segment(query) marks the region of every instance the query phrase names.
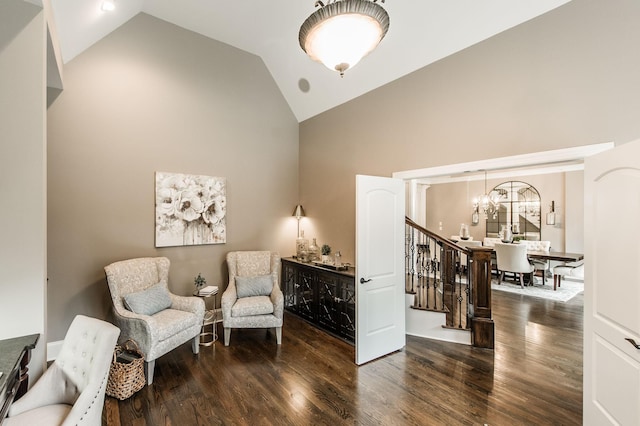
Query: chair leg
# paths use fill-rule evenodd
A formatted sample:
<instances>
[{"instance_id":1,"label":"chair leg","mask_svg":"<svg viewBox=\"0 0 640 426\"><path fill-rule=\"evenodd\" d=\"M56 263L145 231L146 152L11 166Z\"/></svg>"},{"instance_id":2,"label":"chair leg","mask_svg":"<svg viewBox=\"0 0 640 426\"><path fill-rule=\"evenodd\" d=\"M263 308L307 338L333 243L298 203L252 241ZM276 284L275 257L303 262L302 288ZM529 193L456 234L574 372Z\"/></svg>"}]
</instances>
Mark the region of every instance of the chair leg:
<instances>
[{"instance_id":1,"label":"chair leg","mask_svg":"<svg viewBox=\"0 0 640 426\"><path fill-rule=\"evenodd\" d=\"M198 354L199 353L200 343L200 336L198 335L192 339L192 351L194 354Z\"/></svg>"},{"instance_id":2,"label":"chair leg","mask_svg":"<svg viewBox=\"0 0 640 426\"><path fill-rule=\"evenodd\" d=\"M519 273L519 277L521 288L524 289L524 281L523 277L524 275L523 273Z\"/></svg>"},{"instance_id":3,"label":"chair leg","mask_svg":"<svg viewBox=\"0 0 640 426\"><path fill-rule=\"evenodd\" d=\"M279 345L281 344L282 336L282 327L277 327L275 328L277 344Z\"/></svg>"},{"instance_id":4,"label":"chair leg","mask_svg":"<svg viewBox=\"0 0 640 426\"><path fill-rule=\"evenodd\" d=\"M226 328L225 326L224 331L224 344L225 346L229 346L229 342L230 338L231 328Z\"/></svg>"},{"instance_id":5,"label":"chair leg","mask_svg":"<svg viewBox=\"0 0 640 426\"><path fill-rule=\"evenodd\" d=\"M154 371L155 365L155 358L154 360L145 362L144 366L145 368L145 375L147 379L147 385L151 385L153 382Z\"/></svg>"},{"instance_id":6,"label":"chair leg","mask_svg":"<svg viewBox=\"0 0 640 426\"><path fill-rule=\"evenodd\" d=\"M501 271L500 273L499 282L497 283L501 284L504 280L504 275L505 275L504 271Z\"/></svg>"}]
</instances>

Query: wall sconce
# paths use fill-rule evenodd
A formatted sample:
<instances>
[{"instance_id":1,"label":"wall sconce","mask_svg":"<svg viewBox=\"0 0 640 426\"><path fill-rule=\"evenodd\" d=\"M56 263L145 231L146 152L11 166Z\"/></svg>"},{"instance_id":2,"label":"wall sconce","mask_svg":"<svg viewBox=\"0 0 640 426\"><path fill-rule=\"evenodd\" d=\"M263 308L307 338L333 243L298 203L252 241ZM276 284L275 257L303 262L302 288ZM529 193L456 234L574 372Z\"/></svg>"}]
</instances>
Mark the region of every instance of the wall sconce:
<instances>
[{"instance_id":1,"label":"wall sconce","mask_svg":"<svg viewBox=\"0 0 640 426\"><path fill-rule=\"evenodd\" d=\"M300 238L300 220L301 218L306 216L304 209L302 205L296 205L293 212L292 216L296 218L298 223L298 230L297 237Z\"/></svg>"},{"instance_id":2,"label":"wall sconce","mask_svg":"<svg viewBox=\"0 0 640 426\"><path fill-rule=\"evenodd\" d=\"M479 206L475 205L474 209L472 214L471 223L473 226L478 225L479 221Z\"/></svg>"},{"instance_id":3,"label":"wall sconce","mask_svg":"<svg viewBox=\"0 0 640 426\"><path fill-rule=\"evenodd\" d=\"M546 224L549 225L555 225L555 205L554 201L552 201L550 207L550 211L546 216Z\"/></svg>"}]
</instances>

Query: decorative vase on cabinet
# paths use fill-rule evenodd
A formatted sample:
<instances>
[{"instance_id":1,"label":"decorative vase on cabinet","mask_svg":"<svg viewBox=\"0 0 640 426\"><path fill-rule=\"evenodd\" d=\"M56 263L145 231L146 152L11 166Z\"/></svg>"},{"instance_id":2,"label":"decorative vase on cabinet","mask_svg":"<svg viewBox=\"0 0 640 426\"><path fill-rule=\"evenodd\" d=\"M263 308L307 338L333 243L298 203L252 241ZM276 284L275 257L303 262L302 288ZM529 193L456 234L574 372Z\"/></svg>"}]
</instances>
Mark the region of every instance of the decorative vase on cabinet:
<instances>
[{"instance_id":1,"label":"decorative vase on cabinet","mask_svg":"<svg viewBox=\"0 0 640 426\"><path fill-rule=\"evenodd\" d=\"M316 238L313 238L311 244L308 249L308 253L309 261L313 262L314 261L318 261L319 259L319 249L317 245Z\"/></svg>"},{"instance_id":2,"label":"decorative vase on cabinet","mask_svg":"<svg viewBox=\"0 0 640 426\"><path fill-rule=\"evenodd\" d=\"M304 238L304 231L301 231L300 237L297 238L296 243L296 255L297 259L304 262L308 261L309 243L308 239Z\"/></svg>"}]
</instances>

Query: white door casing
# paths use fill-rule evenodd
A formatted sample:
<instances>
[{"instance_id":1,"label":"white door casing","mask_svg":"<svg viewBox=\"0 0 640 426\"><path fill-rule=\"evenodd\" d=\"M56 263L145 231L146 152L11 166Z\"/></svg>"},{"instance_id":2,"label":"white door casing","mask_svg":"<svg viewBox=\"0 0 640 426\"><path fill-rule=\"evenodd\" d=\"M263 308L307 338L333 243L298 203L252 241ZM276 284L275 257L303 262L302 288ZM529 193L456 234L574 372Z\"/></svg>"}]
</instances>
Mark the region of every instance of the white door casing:
<instances>
[{"instance_id":1,"label":"white door casing","mask_svg":"<svg viewBox=\"0 0 640 426\"><path fill-rule=\"evenodd\" d=\"M403 348L406 342L405 327L404 225L405 187L402 180L397 179L358 175L356 179L356 362L359 365Z\"/></svg>"},{"instance_id":2,"label":"white door casing","mask_svg":"<svg viewBox=\"0 0 640 426\"><path fill-rule=\"evenodd\" d=\"M623 145L585 160L585 282L584 367L583 420L585 425L640 425L640 350L635 348L626 338L640 344L640 246L638 238L640 234L640 141Z\"/></svg>"}]
</instances>

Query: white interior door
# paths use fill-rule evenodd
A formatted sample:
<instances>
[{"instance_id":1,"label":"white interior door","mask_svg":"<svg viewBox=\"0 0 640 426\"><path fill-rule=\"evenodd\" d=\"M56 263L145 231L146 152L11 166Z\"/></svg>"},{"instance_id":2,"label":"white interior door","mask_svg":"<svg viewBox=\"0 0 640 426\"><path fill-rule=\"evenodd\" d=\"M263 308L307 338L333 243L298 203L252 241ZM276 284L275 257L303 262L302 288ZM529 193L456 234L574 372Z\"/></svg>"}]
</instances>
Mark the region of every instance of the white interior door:
<instances>
[{"instance_id":1,"label":"white interior door","mask_svg":"<svg viewBox=\"0 0 640 426\"><path fill-rule=\"evenodd\" d=\"M405 332L404 279L404 226L405 192L404 181L397 179L357 175L356 181L356 364L362 364L379 357L403 348L406 340Z\"/></svg>"},{"instance_id":2,"label":"white interior door","mask_svg":"<svg viewBox=\"0 0 640 426\"><path fill-rule=\"evenodd\" d=\"M585 294L584 361L584 425L640 425L640 350L634 347L627 339L640 343L640 246L638 239L640 233L640 141L623 145L585 160Z\"/></svg>"}]
</instances>

